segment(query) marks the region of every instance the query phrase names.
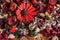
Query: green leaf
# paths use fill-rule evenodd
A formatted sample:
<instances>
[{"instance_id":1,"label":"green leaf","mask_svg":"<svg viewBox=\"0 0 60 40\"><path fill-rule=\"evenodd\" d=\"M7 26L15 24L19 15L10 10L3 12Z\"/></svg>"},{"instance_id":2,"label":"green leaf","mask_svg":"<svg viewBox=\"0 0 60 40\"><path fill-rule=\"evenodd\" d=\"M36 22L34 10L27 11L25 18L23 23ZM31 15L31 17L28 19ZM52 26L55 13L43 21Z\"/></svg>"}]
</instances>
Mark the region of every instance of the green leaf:
<instances>
[{"instance_id":1,"label":"green leaf","mask_svg":"<svg viewBox=\"0 0 60 40\"><path fill-rule=\"evenodd\" d=\"M16 31L15 34L16 38L19 38L19 31Z\"/></svg>"},{"instance_id":2,"label":"green leaf","mask_svg":"<svg viewBox=\"0 0 60 40\"><path fill-rule=\"evenodd\" d=\"M18 38L20 37L16 34L15 37Z\"/></svg>"},{"instance_id":3,"label":"green leaf","mask_svg":"<svg viewBox=\"0 0 60 40\"><path fill-rule=\"evenodd\" d=\"M30 36L35 36L35 32L30 30L29 33L30 31Z\"/></svg>"},{"instance_id":4,"label":"green leaf","mask_svg":"<svg viewBox=\"0 0 60 40\"><path fill-rule=\"evenodd\" d=\"M8 25L7 30L10 30L12 28L9 26Z\"/></svg>"}]
</instances>

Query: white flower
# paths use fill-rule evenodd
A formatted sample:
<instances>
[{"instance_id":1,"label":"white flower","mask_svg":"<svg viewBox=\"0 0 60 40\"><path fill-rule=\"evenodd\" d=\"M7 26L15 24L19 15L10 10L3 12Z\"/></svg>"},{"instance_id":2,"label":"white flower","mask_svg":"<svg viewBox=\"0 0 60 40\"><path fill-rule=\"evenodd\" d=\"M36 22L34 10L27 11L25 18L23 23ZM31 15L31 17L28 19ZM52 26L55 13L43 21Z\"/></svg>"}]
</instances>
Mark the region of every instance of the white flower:
<instances>
[{"instance_id":1,"label":"white flower","mask_svg":"<svg viewBox=\"0 0 60 40\"><path fill-rule=\"evenodd\" d=\"M20 29L20 34L21 34L25 35L28 34L28 30L26 29Z\"/></svg>"},{"instance_id":2,"label":"white flower","mask_svg":"<svg viewBox=\"0 0 60 40\"><path fill-rule=\"evenodd\" d=\"M46 23L46 26L51 26L51 24L50 23Z\"/></svg>"},{"instance_id":3,"label":"white flower","mask_svg":"<svg viewBox=\"0 0 60 40\"><path fill-rule=\"evenodd\" d=\"M30 31L31 30L35 30L33 29L37 26L36 25L35 26L32 22L29 26Z\"/></svg>"},{"instance_id":4,"label":"white flower","mask_svg":"<svg viewBox=\"0 0 60 40\"><path fill-rule=\"evenodd\" d=\"M0 19L5 17L1 15L0 14Z\"/></svg>"},{"instance_id":5,"label":"white flower","mask_svg":"<svg viewBox=\"0 0 60 40\"><path fill-rule=\"evenodd\" d=\"M53 21L52 24L53 25L55 26L56 25L56 21Z\"/></svg>"},{"instance_id":6,"label":"white flower","mask_svg":"<svg viewBox=\"0 0 60 40\"><path fill-rule=\"evenodd\" d=\"M10 3L10 0L6 0L6 2Z\"/></svg>"},{"instance_id":7,"label":"white flower","mask_svg":"<svg viewBox=\"0 0 60 40\"><path fill-rule=\"evenodd\" d=\"M40 28L42 29L40 30L44 30L46 27L47 26L44 26Z\"/></svg>"},{"instance_id":8,"label":"white flower","mask_svg":"<svg viewBox=\"0 0 60 40\"><path fill-rule=\"evenodd\" d=\"M26 29L25 28L23 32L25 36L27 33L28 35L28 30Z\"/></svg>"},{"instance_id":9,"label":"white flower","mask_svg":"<svg viewBox=\"0 0 60 40\"><path fill-rule=\"evenodd\" d=\"M7 37L12 39L16 37L12 34L11 34Z\"/></svg>"},{"instance_id":10,"label":"white flower","mask_svg":"<svg viewBox=\"0 0 60 40\"><path fill-rule=\"evenodd\" d=\"M44 13L40 13L40 16L45 17L45 14Z\"/></svg>"},{"instance_id":11,"label":"white flower","mask_svg":"<svg viewBox=\"0 0 60 40\"><path fill-rule=\"evenodd\" d=\"M3 14L3 15L6 19L8 16L8 14Z\"/></svg>"},{"instance_id":12,"label":"white flower","mask_svg":"<svg viewBox=\"0 0 60 40\"><path fill-rule=\"evenodd\" d=\"M35 33L36 35L39 31L40 33L40 29L38 27L35 29Z\"/></svg>"},{"instance_id":13,"label":"white flower","mask_svg":"<svg viewBox=\"0 0 60 40\"><path fill-rule=\"evenodd\" d=\"M58 3L57 6L58 7L60 8L60 5Z\"/></svg>"}]
</instances>

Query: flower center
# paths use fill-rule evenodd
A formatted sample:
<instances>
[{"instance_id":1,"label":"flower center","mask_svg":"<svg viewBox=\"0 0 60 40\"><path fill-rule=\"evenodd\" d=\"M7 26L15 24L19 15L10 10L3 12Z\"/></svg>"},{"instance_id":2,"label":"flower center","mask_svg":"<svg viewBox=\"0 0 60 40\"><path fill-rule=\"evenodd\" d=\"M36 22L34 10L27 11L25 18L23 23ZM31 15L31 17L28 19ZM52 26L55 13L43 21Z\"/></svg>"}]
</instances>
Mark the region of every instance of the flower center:
<instances>
[{"instance_id":1,"label":"flower center","mask_svg":"<svg viewBox=\"0 0 60 40\"><path fill-rule=\"evenodd\" d=\"M21 12L22 17L23 16L26 16L27 12L24 8Z\"/></svg>"}]
</instances>

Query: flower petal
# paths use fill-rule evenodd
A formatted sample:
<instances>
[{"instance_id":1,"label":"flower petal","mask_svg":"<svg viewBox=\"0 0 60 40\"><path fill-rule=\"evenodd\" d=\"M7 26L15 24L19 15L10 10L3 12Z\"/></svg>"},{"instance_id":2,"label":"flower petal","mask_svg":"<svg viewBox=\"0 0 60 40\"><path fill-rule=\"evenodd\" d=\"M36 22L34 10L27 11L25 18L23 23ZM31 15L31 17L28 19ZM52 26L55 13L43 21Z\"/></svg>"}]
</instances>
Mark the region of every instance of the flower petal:
<instances>
[{"instance_id":1,"label":"flower petal","mask_svg":"<svg viewBox=\"0 0 60 40\"><path fill-rule=\"evenodd\" d=\"M36 9L31 5L28 9L29 12L34 11Z\"/></svg>"},{"instance_id":2,"label":"flower petal","mask_svg":"<svg viewBox=\"0 0 60 40\"><path fill-rule=\"evenodd\" d=\"M31 22L34 18L32 16L28 15Z\"/></svg>"},{"instance_id":3,"label":"flower petal","mask_svg":"<svg viewBox=\"0 0 60 40\"><path fill-rule=\"evenodd\" d=\"M20 15L21 11L21 10L18 9L16 12L16 15Z\"/></svg>"},{"instance_id":4,"label":"flower petal","mask_svg":"<svg viewBox=\"0 0 60 40\"><path fill-rule=\"evenodd\" d=\"M24 8L22 3L18 8L21 10L25 9Z\"/></svg>"},{"instance_id":5,"label":"flower petal","mask_svg":"<svg viewBox=\"0 0 60 40\"><path fill-rule=\"evenodd\" d=\"M36 12L29 12L31 13L27 13L33 16L37 14Z\"/></svg>"},{"instance_id":6,"label":"flower petal","mask_svg":"<svg viewBox=\"0 0 60 40\"><path fill-rule=\"evenodd\" d=\"M30 4L26 4L25 7L27 11L28 9L31 5Z\"/></svg>"},{"instance_id":7,"label":"flower petal","mask_svg":"<svg viewBox=\"0 0 60 40\"><path fill-rule=\"evenodd\" d=\"M26 23L27 22L29 22L30 21L28 16L25 16Z\"/></svg>"}]
</instances>

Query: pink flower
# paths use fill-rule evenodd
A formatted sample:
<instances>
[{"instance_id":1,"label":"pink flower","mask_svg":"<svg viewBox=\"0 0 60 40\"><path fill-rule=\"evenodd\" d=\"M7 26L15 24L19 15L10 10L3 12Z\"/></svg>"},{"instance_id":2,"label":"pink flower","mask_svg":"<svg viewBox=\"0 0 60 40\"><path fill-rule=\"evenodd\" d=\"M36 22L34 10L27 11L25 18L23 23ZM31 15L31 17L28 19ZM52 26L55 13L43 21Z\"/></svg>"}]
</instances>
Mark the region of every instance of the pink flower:
<instances>
[{"instance_id":1,"label":"pink flower","mask_svg":"<svg viewBox=\"0 0 60 40\"><path fill-rule=\"evenodd\" d=\"M42 5L38 5L37 7L37 11L42 12L44 11L44 7Z\"/></svg>"},{"instance_id":2,"label":"pink flower","mask_svg":"<svg viewBox=\"0 0 60 40\"><path fill-rule=\"evenodd\" d=\"M49 4L54 5L57 3L57 0L49 0Z\"/></svg>"}]
</instances>

